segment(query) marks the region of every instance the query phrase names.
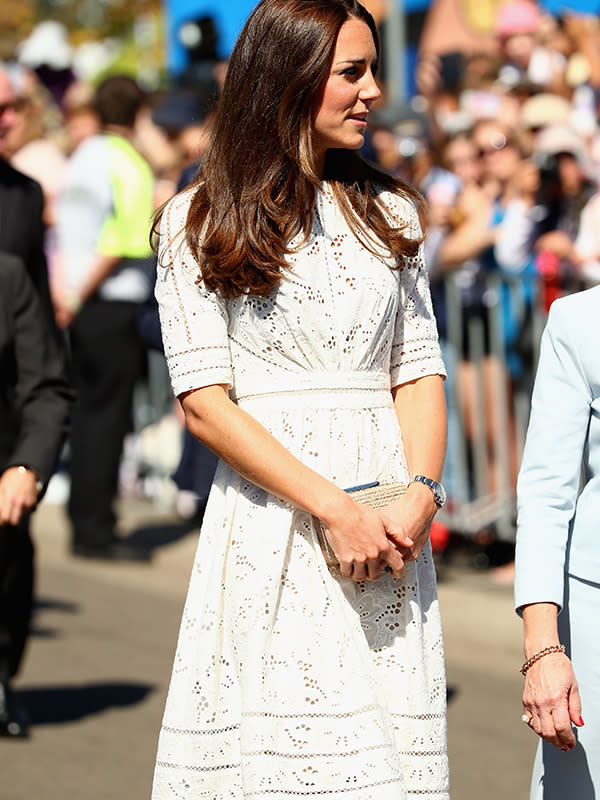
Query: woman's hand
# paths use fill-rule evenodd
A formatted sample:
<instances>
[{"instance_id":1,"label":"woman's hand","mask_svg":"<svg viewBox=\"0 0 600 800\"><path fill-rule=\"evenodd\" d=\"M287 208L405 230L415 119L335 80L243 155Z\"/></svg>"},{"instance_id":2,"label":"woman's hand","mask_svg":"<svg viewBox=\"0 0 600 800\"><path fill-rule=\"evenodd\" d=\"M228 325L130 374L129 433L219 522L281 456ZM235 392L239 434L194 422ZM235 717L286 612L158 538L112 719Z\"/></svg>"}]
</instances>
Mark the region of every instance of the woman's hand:
<instances>
[{"instance_id":1,"label":"woman's hand","mask_svg":"<svg viewBox=\"0 0 600 800\"><path fill-rule=\"evenodd\" d=\"M560 653L545 656L530 667L526 674L523 695L523 704L526 714L531 718L529 723L533 730L547 742L565 751L572 749L576 742L571 723L579 727L584 724L581 715L581 703L577 683L571 662L567 656Z\"/></svg>"},{"instance_id":2,"label":"woman's hand","mask_svg":"<svg viewBox=\"0 0 600 800\"><path fill-rule=\"evenodd\" d=\"M429 536L432 521L438 509L433 496L431 489L422 483L411 483L405 494L381 512L387 536L394 544L405 562L417 560ZM406 541L412 542L407 546Z\"/></svg>"},{"instance_id":3,"label":"woman's hand","mask_svg":"<svg viewBox=\"0 0 600 800\"><path fill-rule=\"evenodd\" d=\"M574 245L570 237L562 231L551 231L538 238L535 246L536 250L540 250L552 252L559 258L571 261L574 263L578 263L578 257L574 249Z\"/></svg>"},{"instance_id":4,"label":"woman's hand","mask_svg":"<svg viewBox=\"0 0 600 800\"><path fill-rule=\"evenodd\" d=\"M333 518L323 522L325 535L332 549L339 561L341 574L357 582L365 580L377 580L386 566L390 567L395 578L400 576L404 566L403 552L407 552L413 544L412 540L403 535L401 531L397 530L395 540L388 538L386 522L378 513L368 506L359 504L348 498L348 503L344 511L336 513Z\"/></svg>"}]
</instances>

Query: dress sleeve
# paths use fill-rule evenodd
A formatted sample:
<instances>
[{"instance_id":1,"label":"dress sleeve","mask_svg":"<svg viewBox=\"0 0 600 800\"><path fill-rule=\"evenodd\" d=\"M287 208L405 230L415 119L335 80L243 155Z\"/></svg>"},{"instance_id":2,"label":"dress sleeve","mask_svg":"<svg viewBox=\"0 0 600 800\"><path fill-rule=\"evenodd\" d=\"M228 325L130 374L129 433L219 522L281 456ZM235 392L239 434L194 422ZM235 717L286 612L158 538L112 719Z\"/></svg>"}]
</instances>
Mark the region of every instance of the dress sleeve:
<instances>
[{"instance_id":1,"label":"dress sleeve","mask_svg":"<svg viewBox=\"0 0 600 800\"><path fill-rule=\"evenodd\" d=\"M188 391L216 384L231 386L233 381L228 338L228 321L225 301L205 287L200 276L200 268L186 241L185 224L192 192L186 192L173 198L164 211L161 221L155 296L158 302L163 342L173 390L176 396Z\"/></svg>"},{"instance_id":2,"label":"dress sleeve","mask_svg":"<svg viewBox=\"0 0 600 800\"><path fill-rule=\"evenodd\" d=\"M391 352L390 371L392 388L429 375L440 375L445 377L446 373L438 340L437 326L433 311L428 278L424 258L424 247L422 243L415 257L406 257L397 272L399 287L399 302ZM405 234L411 238L421 238L421 228L416 210L407 200L387 194L385 200L392 222L399 227L405 226L408 216L409 224Z\"/></svg>"},{"instance_id":3,"label":"dress sleeve","mask_svg":"<svg viewBox=\"0 0 600 800\"><path fill-rule=\"evenodd\" d=\"M570 527L575 511L579 489L582 463L593 398L593 393L572 334L577 313L564 298L551 305L547 326L542 338L539 362L534 386L530 419L517 487L518 514L515 568L515 607L519 610L525 605L537 602L553 602L560 608L563 602L565 560Z\"/></svg>"}]
</instances>

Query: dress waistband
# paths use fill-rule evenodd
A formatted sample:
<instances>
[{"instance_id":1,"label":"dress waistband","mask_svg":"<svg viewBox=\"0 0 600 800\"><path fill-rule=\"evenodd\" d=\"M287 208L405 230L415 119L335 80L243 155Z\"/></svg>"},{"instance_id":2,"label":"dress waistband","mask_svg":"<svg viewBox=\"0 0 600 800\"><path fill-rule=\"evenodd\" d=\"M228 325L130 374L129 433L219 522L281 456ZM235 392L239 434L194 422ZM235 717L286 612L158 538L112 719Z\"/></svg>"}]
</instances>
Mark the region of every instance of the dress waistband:
<instances>
[{"instance_id":1,"label":"dress waistband","mask_svg":"<svg viewBox=\"0 0 600 800\"><path fill-rule=\"evenodd\" d=\"M268 375L263 378L253 377L251 386L241 387L237 384L233 398L240 406L245 408L259 404L263 406L278 406L288 409L292 407L327 408L369 408L390 406L392 402L390 379L388 374L380 372L357 372L351 372L290 374L289 379L285 383L279 375L276 381ZM260 385L260 391L256 390L256 385Z\"/></svg>"}]
</instances>

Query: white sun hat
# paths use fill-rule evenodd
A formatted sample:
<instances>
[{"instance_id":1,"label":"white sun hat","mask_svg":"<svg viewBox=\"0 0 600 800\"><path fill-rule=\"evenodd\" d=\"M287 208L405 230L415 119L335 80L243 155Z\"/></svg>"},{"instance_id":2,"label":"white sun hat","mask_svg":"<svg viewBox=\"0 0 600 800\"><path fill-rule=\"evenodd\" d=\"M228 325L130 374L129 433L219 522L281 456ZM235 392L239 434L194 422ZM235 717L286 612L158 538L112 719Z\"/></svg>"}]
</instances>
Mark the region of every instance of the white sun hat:
<instances>
[{"instance_id":1,"label":"white sun hat","mask_svg":"<svg viewBox=\"0 0 600 800\"><path fill-rule=\"evenodd\" d=\"M28 38L23 41L17 48L18 59L22 63L32 68L36 68L44 65L57 70L63 70L71 66L73 52L68 40L66 26L56 21L48 20L38 24L32 31Z\"/></svg>"}]
</instances>

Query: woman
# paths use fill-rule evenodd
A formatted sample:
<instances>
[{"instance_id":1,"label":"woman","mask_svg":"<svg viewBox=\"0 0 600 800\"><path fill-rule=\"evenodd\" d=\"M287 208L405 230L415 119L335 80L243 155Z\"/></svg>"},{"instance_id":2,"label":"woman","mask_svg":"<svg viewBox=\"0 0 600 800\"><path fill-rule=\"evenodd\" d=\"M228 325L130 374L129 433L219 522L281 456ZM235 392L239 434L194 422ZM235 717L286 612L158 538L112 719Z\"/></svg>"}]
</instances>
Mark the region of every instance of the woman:
<instances>
[{"instance_id":1,"label":"woman","mask_svg":"<svg viewBox=\"0 0 600 800\"><path fill-rule=\"evenodd\" d=\"M536 758L531 789L531 800L563 800L568 797L593 800L600 790L600 640L595 631L600 610L600 563L597 532L600 509L600 425L598 415L600 376L596 345L600 331L598 311L600 286L553 302L543 339L523 460L518 482L518 528L516 553L515 602L524 624L525 682L523 697L523 720L542 738Z\"/></svg>"},{"instance_id":2,"label":"woman","mask_svg":"<svg viewBox=\"0 0 600 800\"><path fill-rule=\"evenodd\" d=\"M422 240L413 191L367 166L356 153L363 143L369 107L380 94L374 77L379 49L372 17L354 0L263 0L253 12L234 48L211 143L199 180L168 204L161 218L157 289L165 347L175 393L181 400L190 431L221 457L206 511L183 619L159 747L153 798L343 798L448 798L445 734L445 685L439 613L428 532L437 504L430 486L418 480L383 515L354 501L343 489L377 480L439 479L445 443L444 374L419 245ZM330 574L317 541L314 517L319 518L340 564L341 577ZM443 487L433 483L440 504Z\"/></svg>"}]
</instances>

